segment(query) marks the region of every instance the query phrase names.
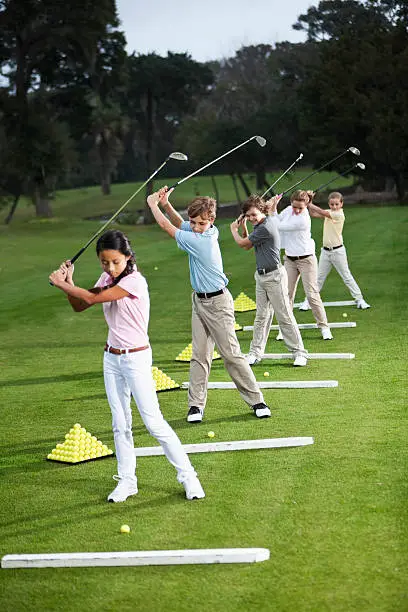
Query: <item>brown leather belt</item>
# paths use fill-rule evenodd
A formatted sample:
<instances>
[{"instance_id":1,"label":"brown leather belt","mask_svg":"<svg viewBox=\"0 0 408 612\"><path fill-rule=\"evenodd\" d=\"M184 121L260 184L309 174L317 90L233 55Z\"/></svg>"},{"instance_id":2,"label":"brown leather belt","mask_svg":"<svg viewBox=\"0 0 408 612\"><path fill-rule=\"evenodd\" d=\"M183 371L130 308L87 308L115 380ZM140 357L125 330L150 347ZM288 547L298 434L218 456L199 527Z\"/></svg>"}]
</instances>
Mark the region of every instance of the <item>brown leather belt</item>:
<instances>
[{"instance_id":1,"label":"brown leather belt","mask_svg":"<svg viewBox=\"0 0 408 612\"><path fill-rule=\"evenodd\" d=\"M126 349L117 349L106 344L104 348L104 351L112 354L119 355L130 353L132 353L142 351L150 348L149 345L148 345L141 347Z\"/></svg>"}]
</instances>

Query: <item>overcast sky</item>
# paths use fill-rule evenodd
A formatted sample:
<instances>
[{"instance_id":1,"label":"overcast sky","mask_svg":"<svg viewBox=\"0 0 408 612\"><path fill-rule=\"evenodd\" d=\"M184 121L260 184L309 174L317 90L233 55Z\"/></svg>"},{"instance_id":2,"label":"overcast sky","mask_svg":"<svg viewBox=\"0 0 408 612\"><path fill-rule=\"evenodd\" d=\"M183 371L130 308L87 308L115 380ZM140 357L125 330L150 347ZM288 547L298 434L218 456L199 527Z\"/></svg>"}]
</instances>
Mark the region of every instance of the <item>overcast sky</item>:
<instances>
[{"instance_id":1,"label":"overcast sky","mask_svg":"<svg viewBox=\"0 0 408 612\"><path fill-rule=\"evenodd\" d=\"M121 26L126 35L129 53L135 52L143 54L154 51L160 55L166 55L168 50L175 52L189 52L194 60L205 61L232 56L242 45L259 44L271 44L282 41L300 42L306 39L304 35L291 29L299 14L305 13L309 7L318 5L318 0L152 0L116 0Z\"/></svg>"}]
</instances>

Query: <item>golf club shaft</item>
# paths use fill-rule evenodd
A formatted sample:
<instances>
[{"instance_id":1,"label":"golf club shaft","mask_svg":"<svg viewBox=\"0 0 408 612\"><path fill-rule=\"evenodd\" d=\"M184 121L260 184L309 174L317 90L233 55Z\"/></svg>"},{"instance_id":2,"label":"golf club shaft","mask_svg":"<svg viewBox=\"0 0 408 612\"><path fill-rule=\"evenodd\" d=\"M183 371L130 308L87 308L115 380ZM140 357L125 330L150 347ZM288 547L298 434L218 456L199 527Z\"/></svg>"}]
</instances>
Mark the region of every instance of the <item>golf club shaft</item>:
<instances>
[{"instance_id":1,"label":"golf club shaft","mask_svg":"<svg viewBox=\"0 0 408 612\"><path fill-rule=\"evenodd\" d=\"M303 156L303 154L301 154L276 180L262 195L261 197L264 198L268 193L292 168Z\"/></svg>"},{"instance_id":2,"label":"golf club shaft","mask_svg":"<svg viewBox=\"0 0 408 612\"><path fill-rule=\"evenodd\" d=\"M300 180L293 185L291 187L284 191L282 195L284 195L293 189L306 180L310 178L319 172L338 159L344 155L348 152L349 152L349 149L347 149L332 159L325 163L323 165L313 172Z\"/></svg>"},{"instance_id":3,"label":"golf club shaft","mask_svg":"<svg viewBox=\"0 0 408 612\"><path fill-rule=\"evenodd\" d=\"M106 228L109 224L113 222L124 209L131 201L148 183L164 166L167 162L167 158L150 176L128 199L114 214L88 241L70 260L72 265L88 247Z\"/></svg>"},{"instance_id":4,"label":"golf club shaft","mask_svg":"<svg viewBox=\"0 0 408 612\"><path fill-rule=\"evenodd\" d=\"M173 189L190 178L194 176L223 158L245 145L257 136L253 136L222 155L211 161L205 165L179 181L175 184L168 188Z\"/></svg>"},{"instance_id":5,"label":"golf club shaft","mask_svg":"<svg viewBox=\"0 0 408 612\"><path fill-rule=\"evenodd\" d=\"M313 191L316 193L322 189L338 179L340 175L341 176L345 176L346 175L358 166L358 164L356 164L354 165L343 172L338 174L339 175L333 178L329 181L321 185Z\"/></svg>"}]
</instances>

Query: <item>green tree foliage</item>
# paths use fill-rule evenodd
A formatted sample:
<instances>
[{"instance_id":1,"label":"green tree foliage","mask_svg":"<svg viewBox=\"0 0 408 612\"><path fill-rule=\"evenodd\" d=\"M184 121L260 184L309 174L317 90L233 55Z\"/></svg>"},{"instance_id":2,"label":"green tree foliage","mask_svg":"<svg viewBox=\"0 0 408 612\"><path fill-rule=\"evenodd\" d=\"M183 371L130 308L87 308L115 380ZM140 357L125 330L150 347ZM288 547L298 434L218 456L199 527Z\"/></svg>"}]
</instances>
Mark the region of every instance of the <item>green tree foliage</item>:
<instances>
[{"instance_id":1,"label":"green tree foliage","mask_svg":"<svg viewBox=\"0 0 408 612\"><path fill-rule=\"evenodd\" d=\"M71 141L60 115L60 107L52 103L56 88L62 89L68 84L66 78L74 72L78 79L82 79L84 73L92 73L98 58L98 42L103 36L109 23L113 26L117 24L114 0L75 0L65 3L54 0L0 0L0 66L2 76L8 79L8 85L3 90L1 98L5 138L7 143L8 165L11 175L20 175L36 205L37 214L47 216L51 214L48 198L49 189L58 174L69 168L73 155ZM12 162L17 165L12 168Z\"/></svg>"},{"instance_id":2,"label":"green tree foliage","mask_svg":"<svg viewBox=\"0 0 408 612\"><path fill-rule=\"evenodd\" d=\"M298 91L301 108L301 129L311 146L315 149L317 162L322 161L343 147L353 144L359 147L367 164L367 172L372 188L383 188L387 177L393 178L400 200L404 195L408 164L407 144L408 138L408 39L406 13L401 3L388 2L362 2L333 0L321 2L299 18L295 27L306 30L310 41L322 40L318 43L319 63L308 70L303 85Z\"/></svg>"}]
</instances>

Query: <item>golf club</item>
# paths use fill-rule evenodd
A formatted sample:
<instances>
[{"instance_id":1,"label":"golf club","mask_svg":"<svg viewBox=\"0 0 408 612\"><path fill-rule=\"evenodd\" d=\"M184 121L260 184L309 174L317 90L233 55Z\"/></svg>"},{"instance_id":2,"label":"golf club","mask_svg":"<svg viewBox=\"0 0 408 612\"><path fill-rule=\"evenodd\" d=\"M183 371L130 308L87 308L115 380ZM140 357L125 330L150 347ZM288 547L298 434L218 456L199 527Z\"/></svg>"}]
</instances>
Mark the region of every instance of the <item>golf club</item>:
<instances>
[{"instance_id":1,"label":"golf club","mask_svg":"<svg viewBox=\"0 0 408 612\"><path fill-rule=\"evenodd\" d=\"M70 260L72 265L88 247L106 228L109 224L113 222L124 209L131 201L148 183L167 163L171 159L175 159L179 161L187 161L188 157L184 153L178 152L172 152L163 162L146 180L128 199L111 217L88 241Z\"/></svg>"},{"instance_id":2,"label":"golf club","mask_svg":"<svg viewBox=\"0 0 408 612\"><path fill-rule=\"evenodd\" d=\"M342 173L340 173L329 181L324 184L321 185L313 191L316 193L333 182L337 180L340 176L344 176L351 172L353 169L358 168L361 170L365 170L366 167L364 163L360 162L359 162L354 165Z\"/></svg>"},{"instance_id":3,"label":"golf club","mask_svg":"<svg viewBox=\"0 0 408 612\"><path fill-rule=\"evenodd\" d=\"M361 151L355 147L349 147L341 153L332 159L325 163L315 171L303 178L287 189L282 193L282 196L292 190L296 187L303 182L316 174L341 157L350 152L354 155L359 156Z\"/></svg>"},{"instance_id":4,"label":"golf club","mask_svg":"<svg viewBox=\"0 0 408 612\"><path fill-rule=\"evenodd\" d=\"M264 147L266 143L266 139L261 136L255 135L233 148L222 155L211 161L202 167L180 180L168 189L173 189L190 178L194 176L213 164L245 145L251 141L255 139L260 146Z\"/></svg>"},{"instance_id":5,"label":"golf club","mask_svg":"<svg viewBox=\"0 0 408 612\"><path fill-rule=\"evenodd\" d=\"M275 185L288 173L295 164L303 158L303 153L301 153L295 161L291 164L267 190L263 193L261 197L263 198L267 195L270 190L272 190Z\"/></svg>"}]
</instances>

